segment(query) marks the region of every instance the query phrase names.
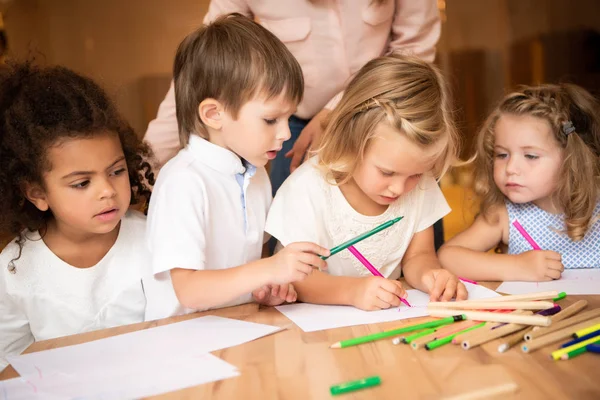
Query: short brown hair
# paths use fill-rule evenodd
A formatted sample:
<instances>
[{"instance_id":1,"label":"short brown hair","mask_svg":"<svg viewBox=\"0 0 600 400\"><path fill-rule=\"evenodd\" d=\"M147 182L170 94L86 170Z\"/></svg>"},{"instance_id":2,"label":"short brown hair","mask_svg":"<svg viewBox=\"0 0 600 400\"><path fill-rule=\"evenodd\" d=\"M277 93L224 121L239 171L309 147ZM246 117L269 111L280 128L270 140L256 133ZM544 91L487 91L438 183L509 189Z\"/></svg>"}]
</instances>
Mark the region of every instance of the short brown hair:
<instances>
[{"instance_id":1,"label":"short brown hair","mask_svg":"<svg viewBox=\"0 0 600 400\"><path fill-rule=\"evenodd\" d=\"M180 44L175 57L174 68L176 111L181 146L187 145L191 133L196 132L202 136L207 134L198 114L198 106L204 99L213 98L223 103L226 109L235 118L242 105L260 93L269 98L277 96L285 91L285 95L293 104L298 104L302 99L304 84L301 68L296 59L279 39L259 24L239 14L235 13L222 16L209 25L204 26L187 36Z\"/></svg>"},{"instance_id":2,"label":"short brown hair","mask_svg":"<svg viewBox=\"0 0 600 400\"><path fill-rule=\"evenodd\" d=\"M442 142L433 171L434 177L439 178L452 166L458 163L459 137L453 121L450 98L444 77L436 67L414 56L395 54L374 59L361 68L349 84L340 102L330 115L320 147L316 151L319 156L319 164L332 183L342 184L348 181L362 158L378 124L384 121L415 143L424 148Z\"/></svg>"},{"instance_id":3,"label":"short brown hair","mask_svg":"<svg viewBox=\"0 0 600 400\"><path fill-rule=\"evenodd\" d=\"M586 90L574 84L545 84L536 87L524 86L517 91L506 95L490 115L479 132L477 143L474 189L481 199L481 212L484 217L489 217L494 206L504 204L505 197L495 184L493 176L495 136L494 131L497 122L502 115L532 116L547 121L558 144L564 151L564 158L556 195L557 204L564 213L565 226L564 230L573 241L582 240L593 221L593 213L600 194L600 103ZM566 135L564 125L572 124L575 130Z\"/></svg>"}]
</instances>

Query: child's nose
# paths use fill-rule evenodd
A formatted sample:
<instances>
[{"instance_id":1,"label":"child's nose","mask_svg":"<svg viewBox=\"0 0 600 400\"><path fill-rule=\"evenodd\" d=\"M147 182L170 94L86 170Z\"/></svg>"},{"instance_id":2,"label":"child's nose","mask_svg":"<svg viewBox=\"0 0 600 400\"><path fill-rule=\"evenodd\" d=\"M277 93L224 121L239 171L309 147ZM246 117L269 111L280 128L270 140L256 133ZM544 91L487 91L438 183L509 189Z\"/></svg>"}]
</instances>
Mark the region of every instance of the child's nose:
<instances>
[{"instance_id":1,"label":"child's nose","mask_svg":"<svg viewBox=\"0 0 600 400\"><path fill-rule=\"evenodd\" d=\"M106 199L110 198L115 197L116 193L116 191L114 187L108 180L104 180L104 181L100 190L100 198L102 199Z\"/></svg>"},{"instance_id":2,"label":"child's nose","mask_svg":"<svg viewBox=\"0 0 600 400\"><path fill-rule=\"evenodd\" d=\"M519 165L518 161L516 157L510 157L507 163L506 172L509 174L517 174L519 171Z\"/></svg>"},{"instance_id":3,"label":"child's nose","mask_svg":"<svg viewBox=\"0 0 600 400\"><path fill-rule=\"evenodd\" d=\"M291 132L288 124L286 123L281 125L283 126L279 129L277 136L278 141L279 140L286 141L290 139L291 137Z\"/></svg>"}]
</instances>

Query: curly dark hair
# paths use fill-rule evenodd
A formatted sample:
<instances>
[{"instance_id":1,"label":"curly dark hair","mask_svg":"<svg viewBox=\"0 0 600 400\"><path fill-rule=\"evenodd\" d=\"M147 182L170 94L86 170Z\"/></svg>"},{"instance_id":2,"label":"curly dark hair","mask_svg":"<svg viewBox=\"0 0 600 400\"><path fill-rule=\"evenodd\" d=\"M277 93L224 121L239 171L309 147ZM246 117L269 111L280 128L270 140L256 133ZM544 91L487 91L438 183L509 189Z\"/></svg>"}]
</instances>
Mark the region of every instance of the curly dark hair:
<instances>
[{"instance_id":1,"label":"curly dark hair","mask_svg":"<svg viewBox=\"0 0 600 400\"><path fill-rule=\"evenodd\" d=\"M43 173L51 167L47 158L46 150L62 139L87 138L107 132L117 132L126 158L131 188L131 204L147 203L154 183L154 176L150 163L152 156L150 148L138 138L131 127L119 113L103 89L92 80L61 66L43 67L37 66L31 61L21 62L11 62L0 68L0 232L14 234L21 249L24 241L22 230L36 231L42 229L52 215L51 211L42 212L26 199L23 192L23 183L37 184L43 187Z\"/></svg>"}]
</instances>

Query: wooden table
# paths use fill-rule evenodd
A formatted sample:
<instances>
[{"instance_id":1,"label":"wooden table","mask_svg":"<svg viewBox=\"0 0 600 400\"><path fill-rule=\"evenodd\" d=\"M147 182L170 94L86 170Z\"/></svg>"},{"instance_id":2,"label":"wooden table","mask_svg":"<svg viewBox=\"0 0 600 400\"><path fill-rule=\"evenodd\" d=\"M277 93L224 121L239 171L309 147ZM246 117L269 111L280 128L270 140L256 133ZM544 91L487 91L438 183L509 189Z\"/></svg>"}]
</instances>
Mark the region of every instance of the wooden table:
<instances>
[{"instance_id":1,"label":"wooden table","mask_svg":"<svg viewBox=\"0 0 600 400\"><path fill-rule=\"evenodd\" d=\"M334 384L378 374L382 380L381 386L337 397L351 399L436 399L456 393L456 388L480 385L485 381L502 380L501 375L505 375L519 386L518 393L500 398L539 399L600 399L600 359L597 355L586 354L569 361L555 362L549 358L550 347L526 355L515 348L504 354L497 353L498 341L493 341L473 350L465 351L454 345L448 345L430 352L423 350L415 351L406 345L393 345L389 339L354 347L334 350L328 346L337 341L397 327L414 321L402 321L342 328L308 333L302 331L274 308L259 308L255 303L241 306L98 331L34 343L27 349L26 353L82 343L119 334L144 329L206 315L214 315L285 327L284 331L235 347L213 352L217 356L239 368L241 373L239 377L207 384L159 396L166 399L195 399L199 398L232 399L330 399L329 387ZM563 307L581 298L589 301L588 309L600 307L600 296L570 296L560 302ZM10 365L0 376L0 380L18 376ZM497 284L485 285L494 289Z\"/></svg>"}]
</instances>

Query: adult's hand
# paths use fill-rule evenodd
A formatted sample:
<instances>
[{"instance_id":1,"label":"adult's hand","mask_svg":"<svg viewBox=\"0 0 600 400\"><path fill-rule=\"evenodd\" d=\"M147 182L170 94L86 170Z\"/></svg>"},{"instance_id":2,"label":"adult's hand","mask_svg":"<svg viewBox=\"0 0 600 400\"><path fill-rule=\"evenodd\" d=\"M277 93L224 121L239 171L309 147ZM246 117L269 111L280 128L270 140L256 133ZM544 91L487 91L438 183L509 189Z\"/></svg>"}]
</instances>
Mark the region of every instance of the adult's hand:
<instances>
[{"instance_id":1,"label":"adult's hand","mask_svg":"<svg viewBox=\"0 0 600 400\"><path fill-rule=\"evenodd\" d=\"M324 108L312 118L312 119L301 132L293 147L289 152L285 154L285 157L292 158L290 168L290 172L293 172L302 163L307 152L308 152L312 145L318 143L319 140L323 132L323 128L322 124L324 119L327 117L331 110Z\"/></svg>"}]
</instances>

